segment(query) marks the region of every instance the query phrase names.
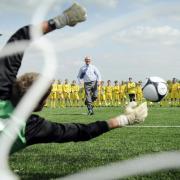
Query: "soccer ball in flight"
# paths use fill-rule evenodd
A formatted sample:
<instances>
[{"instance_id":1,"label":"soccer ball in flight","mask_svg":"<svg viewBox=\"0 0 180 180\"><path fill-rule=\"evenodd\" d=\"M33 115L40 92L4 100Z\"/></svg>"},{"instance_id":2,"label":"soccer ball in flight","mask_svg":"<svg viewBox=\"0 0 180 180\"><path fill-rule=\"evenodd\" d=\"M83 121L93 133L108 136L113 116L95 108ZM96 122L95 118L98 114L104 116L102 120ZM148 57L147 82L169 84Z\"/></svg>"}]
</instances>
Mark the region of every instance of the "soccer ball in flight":
<instances>
[{"instance_id":1,"label":"soccer ball in flight","mask_svg":"<svg viewBox=\"0 0 180 180\"><path fill-rule=\"evenodd\" d=\"M159 77L149 77L144 84L143 89L142 87L144 98L152 102L158 102L160 101L167 95L168 91L167 85L166 81Z\"/></svg>"}]
</instances>

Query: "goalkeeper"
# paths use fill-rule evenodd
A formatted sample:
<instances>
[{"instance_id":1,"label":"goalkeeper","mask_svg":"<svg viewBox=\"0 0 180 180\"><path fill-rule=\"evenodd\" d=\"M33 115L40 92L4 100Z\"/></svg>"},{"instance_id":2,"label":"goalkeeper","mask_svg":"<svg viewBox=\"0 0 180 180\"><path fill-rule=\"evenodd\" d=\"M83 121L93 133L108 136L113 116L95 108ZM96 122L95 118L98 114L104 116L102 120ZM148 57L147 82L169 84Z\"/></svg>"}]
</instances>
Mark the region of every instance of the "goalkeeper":
<instances>
[{"instance_id":1,"label":"goalkeeper","mask_svg":"<svg viewBox=\"0 0 180 180\"><path fill-rule=\"evenodd\" d=\"M19 131L17 139L13 146L11 150L11 154L30 145L42 143L50 143L54 142L59 143L74 141L74 142L81 141L86 141L98 136L112 129L141 122L147 117L147 107L146 103L142 104L137 107L136 104L132 103L126 109L125 114L119 116L111 119L107 121L98 121L93 123L87 124L74 123L64 124L57 123L51 122L37 115L31 115L26 122L26 125ZM22 61L23 57L23 53L18 53L11 55L0 58L0 126L1 124L0 132L1 134L5 130L5 126L1 126L6 124L7 120L10 116L17 105L23 96L28 90L39 75L38 73L27 73L17 78L16 77ZM67 25L72 27L78 23L86 20L86 12L83 7L75 3L70 8L63 12L63 14L42 23L42 30L44 34L45 34L54 30L62 28ZM30 26L25 26L20 29L11 37L7 43L8 44L22 41L23 40L30 40ZM36 112L41 111L51 91L51 86L43 97L34 111Z\"/></svg>"}]
</instances>

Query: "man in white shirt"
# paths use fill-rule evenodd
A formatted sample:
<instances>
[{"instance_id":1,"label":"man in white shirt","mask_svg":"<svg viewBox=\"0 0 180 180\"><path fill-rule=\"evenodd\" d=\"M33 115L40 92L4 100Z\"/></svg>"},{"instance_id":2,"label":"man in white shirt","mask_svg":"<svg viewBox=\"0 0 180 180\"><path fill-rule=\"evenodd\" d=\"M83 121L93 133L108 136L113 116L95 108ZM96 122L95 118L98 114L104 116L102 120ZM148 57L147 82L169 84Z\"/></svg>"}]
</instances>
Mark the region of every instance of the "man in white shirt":
<instances>
[{"instance_id":1,"label":"man in white shirt","mask_svg":"<svg viewBox=\"0 0 180 180\"><path fill-rule=\"evenodd\" d=\"M81 84L83 80L84 81L84 85L85 91L86 96L85 105L87 105L88 113L89 115L93 115L94 114L92 102L93 102L97 99L98 95L97 85L101 82L101 75L99 71L95 66L91 64L91 58L86 56L84 60L85 61L85 65L80 68L77 78Z\"/></svg>"}]
</instances>

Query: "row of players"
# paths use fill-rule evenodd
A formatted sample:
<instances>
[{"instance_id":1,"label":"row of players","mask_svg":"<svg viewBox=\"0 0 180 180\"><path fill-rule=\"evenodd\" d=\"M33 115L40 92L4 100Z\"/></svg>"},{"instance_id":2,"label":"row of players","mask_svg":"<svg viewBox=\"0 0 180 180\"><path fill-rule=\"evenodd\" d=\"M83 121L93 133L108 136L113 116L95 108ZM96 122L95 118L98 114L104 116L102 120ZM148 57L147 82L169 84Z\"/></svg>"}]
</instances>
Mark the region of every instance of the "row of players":
<instances>
[{"instance_id":1,"label":"row of players","mask_svg":"<svg viewBox=\"0 0 180 180\"><path fill-rule=\"evenodd\" d=\"M142 89L142 83L143 82L139 81L137 83L132 81L132 80L127 82L123 81L120 84L118 81L114 81L114 85L113 86L110 80L108 80L106 86L103 80L98 86L98 96L97 100L94 105L97 106L117 106L127 104L127 103L132 96L130 95L134 95L136 101L140 103L144 101ZM69 84L68 79L65 79L64 85L60 80L55 81L53 84L52 90L47 102L46 106L48 107L55 108L57 107L82 106L84 105L85 97L85 93L83 85L78 85L74 79L71 84ZM178 82L177 81L174 77L172 81L167 81L169 92L168 94L160 104L160 106L179 106L180 104L180 83ZM153 105L153 103L149 102L150 105Z\"/></svg>"}]
</instances>

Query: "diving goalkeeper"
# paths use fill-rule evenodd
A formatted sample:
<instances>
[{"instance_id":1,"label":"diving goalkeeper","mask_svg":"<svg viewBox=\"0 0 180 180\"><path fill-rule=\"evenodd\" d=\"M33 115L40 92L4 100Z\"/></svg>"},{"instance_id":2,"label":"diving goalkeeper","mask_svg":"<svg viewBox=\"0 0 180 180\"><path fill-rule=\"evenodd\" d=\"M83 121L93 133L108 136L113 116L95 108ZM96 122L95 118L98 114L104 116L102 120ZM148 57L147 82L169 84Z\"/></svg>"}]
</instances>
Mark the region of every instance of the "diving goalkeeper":
<instances>
[{"instance_id":1,"label":"diving goalkeeper","mask_svg":"<svg viewBox=\"0 0 180 180\"><path fill-rule=\"evenodd\" d=\"M99 121L88 124L72 123L62 124L49 121L37 115L32 115L27 119L26 124L19 132L16 141L13 146L11 150L11 154L30 145L42 143L60 143L73 141L75 142L82 141L86 141L96 137L115 128L121 127L144 121L147 116L147 107L146 103L136 106L135 102L132 102L126 109L125 113L107 121ZM38 73L27 73L17 78L17 74L22 62L24 52L22 52L0 58L0 123L5 124L15 108L21 99L28 90L39 75ZM65 26L74 26L78 23L86 20L86 13L85 9L78 4L74 3L70 8L66 10L60 15L52 19L45 21L41 24L42 32L45 34ZM26 26L21 28L16 32L11 37L8 41L7 44L18 42L31 39L30 34L30 26ZM51 86L49 89L44 95L37 106L34 111L36 112L41 111L51 90ZM1 134L5 130L5 126L1 126L0 132Z\"/></svg>"}]
</instances>

